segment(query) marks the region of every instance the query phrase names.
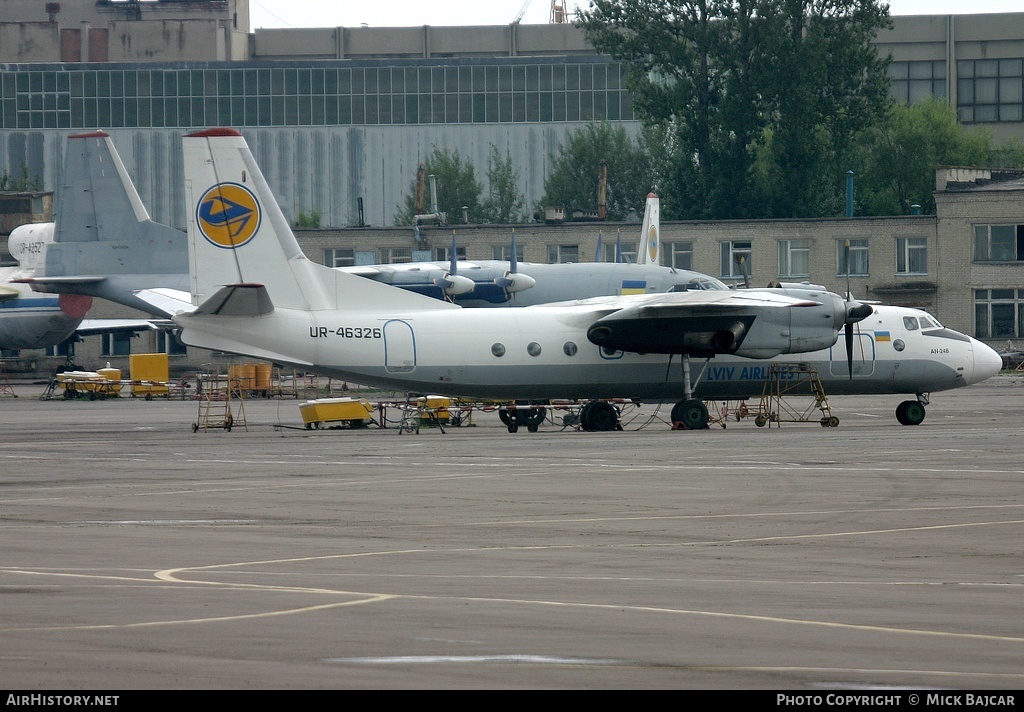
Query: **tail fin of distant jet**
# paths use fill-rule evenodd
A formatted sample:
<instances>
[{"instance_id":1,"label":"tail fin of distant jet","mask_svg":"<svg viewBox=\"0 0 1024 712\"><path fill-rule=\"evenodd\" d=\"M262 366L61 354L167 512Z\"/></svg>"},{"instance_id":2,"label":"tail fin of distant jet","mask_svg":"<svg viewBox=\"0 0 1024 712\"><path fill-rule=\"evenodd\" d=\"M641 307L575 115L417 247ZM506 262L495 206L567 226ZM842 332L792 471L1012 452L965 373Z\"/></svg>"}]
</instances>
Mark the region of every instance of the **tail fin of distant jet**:
<instances>
[{"instance_id":1,"label":"tail fin of distant jet","mask_svg":"<svg viewBox=\"0 0 1024 712\"><path fill-rule=\"evenodd\" d=\"M58 277L96 280L100 276L121 275L184 274L187 268L184 245L185 236L180 230L152 221L108 134L102 130L68 137L62 188L58 197L54 242L47 251L43 275L46 279Z\"/></svg>"},{"instance_id":2,"label":"tail fin of distant jet","mask_svg":"<svg viewBox=\"0 0 1024 712\"><path fill-rule=\"evenodd\" d=\"M186 135L183 144L189 264L192 299L202 313L223 312L226 305L235 315L262 315L275 308L305 310L352 309L378 309L382 311L460 308L452 304L325 267L306 258L242 135L231 128L217 128ZM256 291L260 294L242 298L243 291ZM230 287L236 294L230 297L221 287Z\"/></svg>"},{"instance_id":3,"label":"tail fin of distant jet","mask_svg":"<svg viewBox=\"0 0 1024 712\"><path fill-rule=\"evenodd\" d=\"M642 264L655 265L661 265L660 219L659 214L659 197L654 193L649 193L646 202L641 238L638 250L637 261Z\"/></svg>"}]
</instances>

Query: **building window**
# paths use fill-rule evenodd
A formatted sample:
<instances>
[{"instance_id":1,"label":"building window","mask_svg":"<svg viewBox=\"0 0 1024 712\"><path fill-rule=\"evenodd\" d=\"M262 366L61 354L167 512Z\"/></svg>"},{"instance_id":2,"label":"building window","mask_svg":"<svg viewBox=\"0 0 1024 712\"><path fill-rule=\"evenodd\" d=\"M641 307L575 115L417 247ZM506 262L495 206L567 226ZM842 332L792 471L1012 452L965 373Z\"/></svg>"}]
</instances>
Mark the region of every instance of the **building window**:
<instances>
[{"instance_id":1,"label":"building window","mask_svg":"<svg viewBox=\"0 0 1024 712\"><path fill-rule=\"evenodd\" d=\"M385 248L382 250L383 256L382 264L388 264L407 263L412 262L412 248Z\"/></svg>"},{"instance_id":2,"label":"building window","mask_svg":"<svg viewBox=\"0 0 1024 712\"><path fill-rule=\"evenodd\" d=\"M810 240L805 238L800 240L779 240L778 245L779 267L779 275L786 277L810 277Z\"/></svg>"},{"instance_id":3,"label":"building window","mask_svg":"<svg viewBox=\"0 0 1024 712\"><path fill-rule=\"evenodd\" d=\"M980 339L1021 338L1024 333L1024 289L1018 289L975 289L975 336Z\"/></svg>"},{"instance_id":4,"label":"building window","mask_svg":"<svg viewBox=\"0 0 1024 712\"><path fill-rule=\"evenodd\" d=\"M895 61L890 64L888 71L891 81L891 92L894 99L900 103L911 104L933 97L944 99L947 93L946 88L946 61L919 61L905 62Z\"/></svg>"},{"instance_id":5,"label":"building window","mask_svg":"<svg viewBox=\"0 0 1024 712\"><path fill-rule=\"evenodd\" d=\"M502 261L511 261L511 256L512 252L511 247L511 243L507 245L492 245L492 259ZM516 257L517 261L524 261L524 248L522 244L516 244Z\"/></svg>"},{"instance_id":6,"label":"building window","mask_svg":"<svg viewBox=\"0 0 1024 712\"><path fill-rule=\"evenodd\" d=\"M751 250L751 241L723 241L721 245L721 277L726 278L744 278L750 274Z\"/></svg>"},{"instance_id":7,"label":"building window","mask_svg":"<svg viewBox=\"0 0 1024 712\"><path fill-rule=\"evenodd\" d=\"M1024 260L1024 225L975 225L975 239L974 260L980 262L1007 262Z\"/></svg>"},{"instance_id":8,"label":"building window","mask_svg":"<svg viewBox=\"0 0 1024 712\"><path fill-rule=\"evenodd\" d=\"M837 276L869 276L869 252L867 239L846 239L837 241L837 267L836 272ZM848 257L849 263L847 271L846 260L846 244L849 245Z\"/></svg>"},{"instance_id":9,"label":"building window","mask_svg":"<svg viewBox=\"0 0 1024 712\"><path fill-rule=\"evenodd\" d=\"M434 260L441 261L450 262L451 258L451 249L449 245L445 247L438 247L434 248ZM466 248L463 246L456 246L457 261L466 260Z\"/></svg>"},{"instance_id":10,"label":"building window","mask_svg":"<svg viewBox=\"0 0 1024 712\"><path fill-rule=\"evenodd\" d=\"M897 255L897 274L906 275L920 275L927 274L927 238L921 237L906 237L896 239Z\"/></svg>"},{"instance_id":11,"label":"building window","mask_svg":"<svg viewBox=\"0 0 1024 712\"><path fill-rule=\"evenodd\" d=\"M330 268L354 266L356 264L355 257L355 251L352 249L324 249L324 264Z\"/></svg>"},{"instance_id":12,"label":"building window","mask_svg":"<svg viewBox=\"0 0 1024 712\"><path fill-rule=\"evenodd\" d=\"M161 330L156 333L156 351L159 353L165 353L171 355L185 355L187 352L187 347L176 338L173 333Z\"/></svg>"},{"instance_id":13,"label":"building window","mask_svg":"<svg viewBox=\"0 0 1024 712\"><path fill-rule=\"evenodd\" d=\"M106 356L120 356L131 354L130 343L131 335L127 333L108 333L101 336L102 343L101 350L101 355Z\"/></svg>"},{"instance_id":14,"label":"building window","mask_svg":"<svg viewBox=\"0 0 1024 712\"><path fill-rule=\"evenodd\" d=\"M48 357L63 357L65 358L73 356L73 346L76 340L76 337L72 337L55 345L47 347L45 352ZM7 355L5 352L3 355Z\"/></svg>"},{"instance_id":15,"label":"building window","mask_svg":"<svg viewBox=\"0 0 1024 712\"><path fill-rule=\"evenodd\" d=\"M570 263L575 263L579 262L579 246L575 244L570 245L548 245L548 262L553 264Z\"/></svg>"},{"instance_id":16,"label":"building window","mask_svg":"<svg viewBox=\"0 0 1024 712\"><path fill-rule=\"evenodd\" d=\"M602 243L601 247L603 252L596 261L601 261L613 263L619 262L626 263L637 263L638 243L634 242L626 243L622 243L618 241L610 244L606 243Z\"/></svg>"},{"instance_id":17,"label":"building window","mask_svg":"<svg viewBox=\"0 0 1024 712\"><path fill-rule=\"evenodd\" d=\"M693 241L682 241L680 242L663 242L662 246L664 253L662 264L676 269L693 270Z\"/></svg>"},{"instance_id":18,"label":"building window","mask_svg":"<svg viewBox=\"0 0 1024 712\"><path fill-rule=\"evenodd\" d=\"M958 84L957 107L960 120L965 123L980 122L1020 122L1024 116L1024 59L996 59L963 60L957 63Z\"/></svg>"}]
</instances>

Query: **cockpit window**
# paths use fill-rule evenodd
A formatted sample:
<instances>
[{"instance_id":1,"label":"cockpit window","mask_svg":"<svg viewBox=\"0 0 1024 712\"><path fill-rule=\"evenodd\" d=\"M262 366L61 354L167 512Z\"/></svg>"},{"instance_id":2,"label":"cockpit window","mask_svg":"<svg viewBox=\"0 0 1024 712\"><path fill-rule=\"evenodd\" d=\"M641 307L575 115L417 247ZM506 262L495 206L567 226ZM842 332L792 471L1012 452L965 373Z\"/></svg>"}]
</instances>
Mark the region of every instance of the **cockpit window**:
<instances>
[{"instance_id":1,"label":"cockpit window","mask_svg":"<svg viewBox=\"0 0 1024 712\"><path fill-rule=\"evenodd\" d=\"M691 278L687 283L674 285L669 291L672 292L694 291L717 290L728 290L729 288L725 283L710 276L700 276Z\"/></svg>"},{"instance_id":2,"label":"cockpit window","mask_svg":"<svg viewBox=\"0 0 1024 712\"><path fill-rule=\"evenodd\" d=\"M931 328L941 328L941 325L931 317L919 317L920 324L922 329Z\"/></svg>"},{"instance_id":3,"label":"cockpit window","mask_svg":"<svg viewBox=\"0 0 1024 712\"><path fill-rule=\"evenodd\" d=\"M917 317L912 317L906 316L903 317L904 327L909 331L919 330L919 323Z\"/></svg>"}]
</instances>

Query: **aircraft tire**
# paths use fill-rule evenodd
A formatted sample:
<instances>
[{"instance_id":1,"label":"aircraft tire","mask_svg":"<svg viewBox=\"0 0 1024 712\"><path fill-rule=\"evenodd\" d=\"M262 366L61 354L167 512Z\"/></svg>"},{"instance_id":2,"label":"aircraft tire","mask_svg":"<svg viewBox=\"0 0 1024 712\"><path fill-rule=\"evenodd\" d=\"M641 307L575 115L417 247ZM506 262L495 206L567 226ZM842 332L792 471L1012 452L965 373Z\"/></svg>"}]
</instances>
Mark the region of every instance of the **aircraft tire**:
<instances>
[{"instance_id":1,"label":"aircraft tire","mask_svg":"<svg viewBox=\"0 0 1024 712\"><path fill-rule=\"evenodd\" d=\"M926 413L925 406L918 401L914 400L908 400L900 403L896 410L896 416L899 423L903 425L918 425L924 420Z\"/></svg>"},{"instance_id":2,"label":"aircraft tire","mask_svg":"<svg viewBox=\"0 0 1024 712\"><path fill-rule=\"evenodd\" d=\"M710 420L708 410L702 401L698 399L681 400L672 408L671 418L672 422L681 424L687 429L693 430L702 429L706 429Z\"/></svg>"},{"instance_id":3,"label":"aircraft tire","mask_svg":"<svg viewBox=\"0 0 1024 712\"><path fill-rule=\"evenodd\" d=\"M507 425L508 432L511 433L516 433L518 430L519 425L514 422L512 422Z\"/></svg>"},{"instance_id":4,"label":"aircraft tire","mask_svg":"<svg viewBox=\"0 0 1024 712\"><path fill-rule=\"evenodd\" d=\"M498 411L499 418L504 425L509 426L513 423L513 418L507 409L499 408Z\"/></svg>"},{"instance_id":5,"label":"aircraft tire","mask_svg":"<svg viewBox=\"0 0 1024 712\"><path fill-rule=\"evenodd\" d=\"M595 402L588 402L582 406L579 415L579 422L580 426L583 431L591 431L593 428L590 419L590 413Z\"/></svg>"},{"instance_id":6,"label":"aircraft tire","mask_svg":"<svg viewBox=\"0 0 1024 712\"><path fill-rule=\"evenodd\" d=\"M588 418L590 426L589 430L605 432L615 430L618 423L619 414L614 405L605 401L596 401L588 405L591 406L588 413Z\"/></svg>"},{"instance_id":7,"label":"aircraft tire","mask_svg":"<svg viewBox=\"0 0 1024 712\"><path fill-rule=\"evenodd\" d=\"M542 407L528 408L520 408L515 411L515 420L518 425L534 426L535 428L544 422L546 415L546 408Z\"/></svg>"}]
</instances>

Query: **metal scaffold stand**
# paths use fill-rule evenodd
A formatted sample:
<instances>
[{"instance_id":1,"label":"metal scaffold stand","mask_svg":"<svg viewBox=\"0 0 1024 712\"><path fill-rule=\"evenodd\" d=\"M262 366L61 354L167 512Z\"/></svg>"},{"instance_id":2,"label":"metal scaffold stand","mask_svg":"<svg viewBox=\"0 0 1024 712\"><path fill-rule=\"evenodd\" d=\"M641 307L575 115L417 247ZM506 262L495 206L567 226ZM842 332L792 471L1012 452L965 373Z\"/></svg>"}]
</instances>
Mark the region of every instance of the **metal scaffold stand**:
<instances>
[{"instance_id":1,"label":"metal scaffold stand","mask_svg":"<svg viewBox=\"0 0 1024 712\"><path fill-rule=\"evenodd\" d=\"M822 427L837 427L840 419L833 415L816 368L805 363L780 363L770 364L758 410L753 413L757 427L785 422L819 422ZM800 400L806 403L802 408L799 404Z\"/></svg>"},{"instance_id":2,"label":"metal scaffold stand","mask_svg":"<svg viewBox=\"0 0 1024 712\"><path fill-rule=\"evenodd\" d=\"M244 390L239 388L237 382L228 376L218 373L206 373L197 375L197 396L198 408L197 420L192 427L193 433L203 429L219 428L230 432L232 428L240 426L247 429L244 408Z\"/></svg>"}]
</instances>

